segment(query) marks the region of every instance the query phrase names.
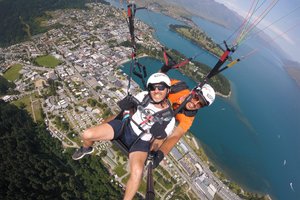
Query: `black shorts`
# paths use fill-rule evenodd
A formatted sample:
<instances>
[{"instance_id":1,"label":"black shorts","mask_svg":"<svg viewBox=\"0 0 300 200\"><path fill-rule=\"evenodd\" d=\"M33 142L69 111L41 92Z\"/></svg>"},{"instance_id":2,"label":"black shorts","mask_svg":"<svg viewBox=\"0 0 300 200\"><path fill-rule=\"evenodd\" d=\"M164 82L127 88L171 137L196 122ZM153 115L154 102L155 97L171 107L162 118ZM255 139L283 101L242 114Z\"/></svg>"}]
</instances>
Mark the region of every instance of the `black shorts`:
<instances>
[{"instance_id":1,"label":"black shorts","mask_svg":"<svg viewBox=\"0 0 300 200\"><path fill-rule=\"evenodd\" d=\"M120 120L113 120L107 123L112 126L112 127L114 131L114 136L113 140L119 139L129 150L129 153L136 151L149 152L150 148L150 141L145 141L141 139L138 139L137 141L138 135L135 134L131 127L129 123L124 122ZM123 130L122 132L122 128L124 126Z\"/></svg>"}]
</instances>

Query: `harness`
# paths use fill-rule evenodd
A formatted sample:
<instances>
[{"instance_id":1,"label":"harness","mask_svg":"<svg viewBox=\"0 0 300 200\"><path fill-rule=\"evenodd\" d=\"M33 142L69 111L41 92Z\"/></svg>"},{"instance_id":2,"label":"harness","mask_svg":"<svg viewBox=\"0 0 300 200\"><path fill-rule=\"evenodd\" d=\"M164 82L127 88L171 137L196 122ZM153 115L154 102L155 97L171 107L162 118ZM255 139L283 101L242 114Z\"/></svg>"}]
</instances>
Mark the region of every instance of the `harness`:
<instances>
[{"instance_id":1,"label":"harness","mask_svg":"<svg viewBox=\"0 0 300 200\"><path fill-rule=\"evenodd\" d=\"M140 103L136 98L132 97L134 102L135 106L132 108L130 113L135 113L137 110L142 113L145 119L144 121L139 124L132 119L132 114L129 115L125 118L123 118L124 109L119 114L115 119L122 120L123 124L120 130L121 134L118 135L120 135L114 142L127 156L132 146L146 133L147 133L148 129L144 130L141 126L143 124L150 122L158 123L161 125L167 125L174 116L174 112L173 112L171 104L169 100L167 101L168 107L167 109L162 110L155 113L154 114L149 112L149 110L145 109L151 102L151 98L149 94L147 94ZM125 128L126 126L130 126L129 122L133 122L142 132L132 143L133 144L128 145L124 144L121 139L123 134L124 134ZM161 139L167 137L167 135L162 134L155 138L157 138ZM124 98L125 100L128 96ZM139 102L138 105L135 104Z\"/></svg>"},{"instance_id":2,"label":"harness","mask_svg":"<svg viewBox=\"0 0 300 200\"><path fill-rule=\"evenodd\" d=\"M197 114L198 110L199 109L195 110L188 110L185 108L184 108L177 113L181 113L189 117L193 117Z\"/></svg>"},{"instance_id":3,"label":"harness","mask_svg":"<svg viewBox=\"0 0 300 200\"><path fill-rule=\"evenodd\" d=\"M171 84L170 93L173 94L179 92L186 89L189 89L186 83L181 81L176 83L172 85Z\"/></svg>"},{"instance_id":4,"label":"harness","mask_svg":"<svg viewBox=\"0 0 300 200\"><path fill-rule=\"evenodd\" d=\"M167 100L168 108L157 112L151 115L153 118L153 122L159 122L161 124L165 121L170 121L174 115L172 108L172 106L169 100ZM148 106L148 105L152 100L149 94L147 94L143 99L141 103L137 107L138 110L144 114L144 115L148 116L152 113L147 112L144 108Z\"/></svg>"}]
</instances>

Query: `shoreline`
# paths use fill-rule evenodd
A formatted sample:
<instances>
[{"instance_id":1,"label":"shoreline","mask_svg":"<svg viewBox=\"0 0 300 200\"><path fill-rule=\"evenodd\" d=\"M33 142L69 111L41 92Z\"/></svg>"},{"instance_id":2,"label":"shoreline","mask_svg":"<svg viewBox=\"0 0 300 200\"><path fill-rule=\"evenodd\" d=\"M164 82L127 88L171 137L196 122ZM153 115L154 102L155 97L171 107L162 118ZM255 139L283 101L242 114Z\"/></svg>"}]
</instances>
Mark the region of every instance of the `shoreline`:
<instances>
[{"instance_id":1,"label":"shoreline","mask_svg":"<svg viewBox=\"0 0 300 200\"><path fill-rule=\"evenodd\" d=\"M245 186L238 184L229 178L231 177L223 171L221 166L219 166L213 162L209 156L207 154L204 148L204 146L201 142L201 140L197 138L193 132L189 131L187 131L191 134L188 136L185 133L184 137L192 137L191 138L191 139L195 144L195 148L197 149L194 149L191 147L196 153L199 157L200 160L207 165L208 169L211 166L216 169L216 172L212 172L216 178L224 184L227 185L222 181L226 180L224 181L235 184L237 187L243 191L242 194L249 193L253 195L259 195L259 196L267 198L266 200L272 200L270 194L266 193L262 193L258 191L255 191ZM200 152L203 152L204 154L204 158L197 154ZM230 190L239 196L237 193L235 193L231 188ZM220 177L225 176L225 179ZM229 187L228 184L227 187ZM217 166L218 168L215 167Z\"/></svg>"},{"instance_id":2,"label":"shoreline","mask_svg":"<svg viewBox=\"0 0 300 200\"><path fill-rule=\"evenodd\" d=\"M218 92L216 92L216 95L222 97L223 98L230 99L232 93L232 89L231 89L228 95L225 95Z\"/></svg>"}]
</instances>

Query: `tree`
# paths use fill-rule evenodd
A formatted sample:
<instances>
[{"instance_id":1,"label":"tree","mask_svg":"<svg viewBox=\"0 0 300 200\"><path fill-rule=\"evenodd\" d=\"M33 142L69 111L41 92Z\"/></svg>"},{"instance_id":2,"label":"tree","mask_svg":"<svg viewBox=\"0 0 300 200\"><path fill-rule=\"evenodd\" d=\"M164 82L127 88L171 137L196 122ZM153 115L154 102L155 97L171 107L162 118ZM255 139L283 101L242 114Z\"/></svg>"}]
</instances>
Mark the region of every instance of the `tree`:
<instances>
[{"instance_id":1,"label":"tree","mask_svg":"<svg viewBox=\"0 0 300 200\"><path fill-rule=\"evenodd\" d=\"M98 103L97 100L93 99L94 98L89 98L87 101L87 102L90 106L95 107L97 104Z\"/></svg>"},{"instance_id":2,"label":"tree","mask_svg":"<svg viewBox=\"0 0 300 200\"><path fill-rule=\"evenodd\" d=\"M19 107L21 109L25 109L26 108L26 104L24 102L20 102Z\"/></svg>"},{"instance_id":3,"label":"tree","mask_svg":"<svg viewBox=\"0 0 300 200\"><path fill-rule=\"evenodd\" d=\"M106 150L102 150L100 154L100 157L105 157L107 155L107 151Z\"/></svg>"},{"instance_id":4,"label":"tree","mask_svg":"<svg viewBox=\"0 0 300 200\"><path fill-rule=\"evenodd\" d=\"M96 86L95 89L97 91L101 90L101 87L100 86Z\"/></svg>"},{"instance_id":5,"label":"tree","mask_svg":"<svg viewBox=\"0 0 300 200\"><path fill-rule=\"evenodd\" d=\"M11 82L10 82L4 78L4 77L0 75L0 95L6 95L10 89L14 89L15 88L15 84Z\"/></svg>"},{"instance_id":6,"label":"tree","mask_svg":"<svg viewBox=\"0 0 300 200\"><path fill-rule=\"evenodd\" d=\"M71 160L71 155L74 150L67 149L62 154L62 144L56 139L52 138L43 123L38 124L34 123L28 113L24 110L19 109L15 106L0 100L0 119L2 119L0 126L0 146L1 161L0 170L0 189L1 187L0 199L95 199L106 199L108 196L111 199L120 199L122 192L118 187L110 183L111 177L99 158L91 157L77 161Z\"/></svg>"}]
</instances>

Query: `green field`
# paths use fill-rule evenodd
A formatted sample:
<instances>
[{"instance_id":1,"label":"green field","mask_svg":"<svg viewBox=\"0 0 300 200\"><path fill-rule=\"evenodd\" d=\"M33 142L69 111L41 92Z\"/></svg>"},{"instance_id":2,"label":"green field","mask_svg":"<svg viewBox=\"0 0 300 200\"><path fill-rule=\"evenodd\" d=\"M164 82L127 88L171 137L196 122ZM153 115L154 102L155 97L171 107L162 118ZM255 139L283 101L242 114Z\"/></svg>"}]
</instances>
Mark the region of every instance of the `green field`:
<instances>
[{"instance_id":1,"label":"green field","mask_svg":"<svg viewBox=\"0 0 300 200\"><path fill-rule=\"evenodd\" d=\"M114 172L119 176L117 177L121 177L127 173L127 172L128 171L124 170L124 166L122 165L118 165L114 170Z\"/></svg>"},{"instance_id":2,"label":"green field","mask_svg":"<svg viewBox=\"0 0 300 200\"><path fill-rule=\"evenodd\" d=\"M34 101L33 106L33 112L32 110L30 98L30 95L27 96L23 97L22 99L18 99L18 100L11 102L18 107L22 107L20 106L25 105L25 108L35 120L35 121L39 121L43 120L41 110L41 106L40 101L34 98L36 97L32 96L32 101Z\"/></svg>"},{"instance_id":3,"label":"green field","mask_svg":"<svg viewBox=\"0 0 300 200\"><path fill-rule=\"evenodd\" d=\"M42 121L43 119L42 113L40 112L42 112L41 108L42 110L41 104L39 100L35 100L33 103L32 107L33 105L33 107L35 119L36 123L38 121Z\"/></svg>"},{"instance_id":4,"label":"green field","mask_svg":"<svg viewBox=\"0 0 300 200\"><path fill-rule=\"evenodd\" d=\"M21 99L18 99L18 100L11 102L18 107L21 107L22 104L27 106L25 107L27 111L31 112L30 101L30 96L25 96Z\"/></svg>"},{"instance_id":5,"label":"green field","mask_svg":"<svg viewBox=\"0 0 300 200\"><path fill-rule=\"evenodd\" d=\"M35 63L40 66L51 68L54 68L61 63L61 61L50 55L45 55L47 56L42 56L38 57L35 59Z\"/></svg>"},{"instance_id":6,"label":"green field","mask_svg":"<svg viewBox=\"0 0 300 200\"><path fill-rule=\"evenodd\" d=\"M8 80L13 81L17 80L20 76L19 70L20 71L22 69L22 65L20 64L16 64L12 66L4 73L3 77L7 79Z\"/></svg>"},{"instance_id":7,"label":"green field","mask_svg":"<svg viewBox=\"0 0 300 200\"><path fill-rule=\"evenodd\" d=\"M146 188L147 188L146 183L144 179L142 179L140 186L138 191L144 194L145 194ZM129 179L129 176L131 175L129 175L125 177L120 181L125 185L126 185L126 184Z\"/></svg>"}]
</instances>

